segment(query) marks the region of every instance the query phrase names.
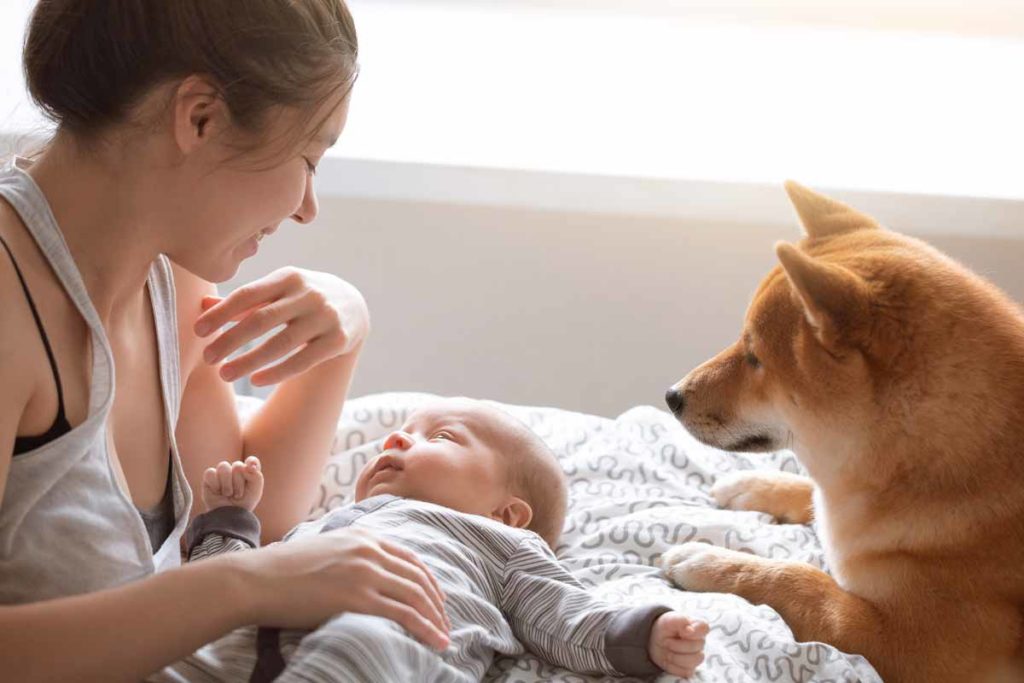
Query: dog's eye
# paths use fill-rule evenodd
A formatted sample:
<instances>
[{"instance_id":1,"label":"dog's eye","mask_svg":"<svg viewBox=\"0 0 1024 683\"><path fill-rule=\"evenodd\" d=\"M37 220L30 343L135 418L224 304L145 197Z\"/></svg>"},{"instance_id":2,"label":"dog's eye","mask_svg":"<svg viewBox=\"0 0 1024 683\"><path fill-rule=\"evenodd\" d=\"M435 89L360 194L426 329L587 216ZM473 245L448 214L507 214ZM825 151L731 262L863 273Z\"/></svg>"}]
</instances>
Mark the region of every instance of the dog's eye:
<instances>
[{"instance_id":1,"label":"dog's eye","mask_svg":"<svg viewBox=\"0 0 1024 683\"><path fill-rule=\"evenodd\" d=\"M745 358L746 362L753 368L757 368L761 367L761 363L759 359L751 352L747 352Z\"/></svg>"}]
</instances>

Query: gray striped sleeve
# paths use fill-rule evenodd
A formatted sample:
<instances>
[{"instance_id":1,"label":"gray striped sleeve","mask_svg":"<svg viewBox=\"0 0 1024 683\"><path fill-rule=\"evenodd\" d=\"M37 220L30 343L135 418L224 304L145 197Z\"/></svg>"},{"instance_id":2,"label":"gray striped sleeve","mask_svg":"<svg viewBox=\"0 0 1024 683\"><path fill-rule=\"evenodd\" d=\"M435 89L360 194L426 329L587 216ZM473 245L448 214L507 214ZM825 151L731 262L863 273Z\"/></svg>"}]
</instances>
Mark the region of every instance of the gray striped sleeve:
<instances>
[{"instance_id":1,"label":"gray striped sleeve","mask_svg":"<svg viewBox=\"0 0 1024 683\"><path fill-rule=\"evenodd\" d=\"M556 665L581 673L599 673L615 675L648 676L662 671L648 658L647 647L651 629L656 618L670 609L665 607L616 608L592 596L558 562L547 546L538 537L523 540L508 561L503 579L501 607L508 617L517 638L536 655Z\"/></svg>"},{"instance_id":2,"label":"gray striped sleeve","mask_svg":"<svg viewBox=\"0 0 1024 683\"><path fill-rule=\"evenodd\" d=\"M186 532L186 543L188 559L192 561L213 555L233 551L258 547L261 528L258 518L250 511L238 506L223 506L206 513L201 514L193 519Z\"/></svg>"}]
</instances>

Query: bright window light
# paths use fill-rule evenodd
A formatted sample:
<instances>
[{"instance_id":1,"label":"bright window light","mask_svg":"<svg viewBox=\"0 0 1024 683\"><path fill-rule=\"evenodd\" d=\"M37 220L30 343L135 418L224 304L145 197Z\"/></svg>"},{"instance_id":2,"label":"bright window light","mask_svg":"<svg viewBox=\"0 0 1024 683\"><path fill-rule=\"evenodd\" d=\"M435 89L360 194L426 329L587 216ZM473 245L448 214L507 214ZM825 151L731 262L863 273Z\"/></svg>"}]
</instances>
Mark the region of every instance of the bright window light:
<instances>
[{"instance_id":1,"label":"bright window light","mask_svg":"<svg viewBox=\"0 0 1024 683\"><path fill-rule=\"evenodd\" d=\"M937 32L877 31L812 25L735 25L697 21L689 14L622 13L565 9L567 3L455 2L394 3L377 0L352 3L361 34L361 71L347 131L335 154L350 157L581 173L775 183L790 176L820 186L1024 199L1019 159L1024 158L1024 90L1018 86L1024 69L1024 40Z\"/></svg>"},{"instance_id":2,"label":"bright window light","mask_svg":"<svg viewBox=\"0 0 1024 683\"><path fill-rule=\"evenodd\" d=\"M789 176L820 187L1024 199L1020 160L1024 158L1024 87L1024 4L1016 0L937 1L900 0L715 0L351 0L360 35L362 72L355 91L348 129L332 155L356 159L639 177L775 184ZM0 134L39 127L39 118L26 100L20 70L20 45L31 0L5 0L0 5Z\"/></svg>"}]
</instances>

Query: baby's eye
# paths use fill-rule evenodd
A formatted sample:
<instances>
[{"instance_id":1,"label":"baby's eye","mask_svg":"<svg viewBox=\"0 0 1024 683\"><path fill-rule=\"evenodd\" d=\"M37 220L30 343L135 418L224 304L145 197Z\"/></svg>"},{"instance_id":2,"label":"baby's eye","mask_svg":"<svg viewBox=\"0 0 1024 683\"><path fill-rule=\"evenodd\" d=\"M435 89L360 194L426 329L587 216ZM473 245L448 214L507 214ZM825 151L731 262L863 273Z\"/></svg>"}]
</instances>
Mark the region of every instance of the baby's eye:
<instances>
[{"instance_id":1,"label":"baby's eye","mask_svg":"<svg viewBox=\"0 0 1024 683\"><path fill-rule=\"evenodd\" d=\"M745 357L746 362L753 368L759 368L761 365L761 363L757 356L752 353L748 351Z\"/></svg>"},{"instance_id":2,"label":"baby's eye","mask_svg":"<svg viewBox=\"0 0 1024 683\"><path fill-rule=\"evenodd\" d=\"M439 432L430 437L433 439L451 440L451 435L447 432Z\"/></svg>"}]
</instances>

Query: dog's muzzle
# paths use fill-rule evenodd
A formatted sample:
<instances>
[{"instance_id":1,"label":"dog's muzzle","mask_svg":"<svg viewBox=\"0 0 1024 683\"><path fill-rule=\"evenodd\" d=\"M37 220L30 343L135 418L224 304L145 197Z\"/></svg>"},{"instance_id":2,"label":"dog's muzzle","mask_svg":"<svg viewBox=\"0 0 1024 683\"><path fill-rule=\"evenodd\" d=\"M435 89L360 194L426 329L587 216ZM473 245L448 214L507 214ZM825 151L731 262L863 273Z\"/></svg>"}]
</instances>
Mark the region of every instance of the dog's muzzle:
<instances>
[{"instance_id":1,"label":"dog's muzzle","mask_svg":"<svg viewBox=\"0 0 1024 683\"><path fill-rule=\"evenodd\" d=\"M673 387L666 392L665 397L665 401L672 412L677 418L681 415L685 408L685 399L683 393Z\"/></svg>"}]
</instances>

